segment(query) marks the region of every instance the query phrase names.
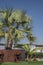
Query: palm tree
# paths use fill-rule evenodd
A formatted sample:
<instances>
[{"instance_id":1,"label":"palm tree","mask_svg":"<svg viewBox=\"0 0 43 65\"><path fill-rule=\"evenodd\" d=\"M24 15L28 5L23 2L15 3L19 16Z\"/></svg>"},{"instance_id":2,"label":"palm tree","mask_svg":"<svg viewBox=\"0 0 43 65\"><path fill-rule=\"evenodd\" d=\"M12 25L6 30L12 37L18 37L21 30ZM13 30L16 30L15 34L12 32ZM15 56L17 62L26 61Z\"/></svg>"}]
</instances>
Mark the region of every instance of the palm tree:
<instances>
[{"instance_id":1,"label":"palm tree","mask_svg":"<svg viewBox=\"0 0 43 65\"><path fill-rule=\"evenodd\" d=\"M34 42L36 42L36 37L31 33L32 31L27 35L27 37L29 41L31 46L33 43Z\"/></svg>"},{"instance_id":2,"label":"palm tree","mask_svg":"<svg viewBox=\"0 0 43 65\"><path fill-rule=\"evenodd\" d=\"M22 46L25 50L26 56L27 56L26 59L28 62L28 58L30 50L30 49L29 45L25 44Z\"/></svg>"},{"instance_id":3,"label":"palm tree","mask_svg":"<svg viewBox=\"0 0 43 65\"><path fill-rule=\"evenodd\" d=\"M27 61L32 59L31 56L32 58L34 53L35 55L34 59L36 56L37 50L42 50L42 48L41 47L33 48L33 49L32 51L29 44L25 44L21 46L24 48L27 55L26 61L27 59ZM29 56L30 54L30 58Z\"/></svg>"},{"instance_id":4,"label":"palm tree","mask_svg":"<svg viewBox=\"0 0 43 65\"><path fill-rule=\"evenodd\" d=\"M23 36L24 31L25 32L28 33L26 32L30 33L29 27L25 24L30 24L31 23L31 19L27 16L25 12L23 11L15 10L7 9L5 10L0 10L0 12L2 16L1 15L2 19L1 23L0 26L1 24L0 29L0 37L3 37L4 35L6 42L6 48L10 48L11 49L12 48L12 44L15 43L17 43L18 40L25 37L26 36ZM22 26L23 28L22 30L19 26Z\"/></svg>"}]
</instances>

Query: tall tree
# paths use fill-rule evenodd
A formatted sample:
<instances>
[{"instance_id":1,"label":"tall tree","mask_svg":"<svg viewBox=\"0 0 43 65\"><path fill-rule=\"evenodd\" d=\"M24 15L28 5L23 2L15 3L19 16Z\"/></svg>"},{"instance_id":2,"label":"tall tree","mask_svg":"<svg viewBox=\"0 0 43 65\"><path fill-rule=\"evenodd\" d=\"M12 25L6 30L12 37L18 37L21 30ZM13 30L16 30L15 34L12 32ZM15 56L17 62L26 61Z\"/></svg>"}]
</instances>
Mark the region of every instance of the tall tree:
<instances>
[{"instance_id":1,"label":"tall tree","mask_svg":"<svg viewBox=\"0 0 43 65\"><path fill-rule=\"evenodd\" d=\"M27 34L28 32L28 35L31 31L30 32L31 28L30 30L31 26L30 23L31 25L31 21L30 16L29 18L26 14L26 12L18 10L7 9L5 10L0 10L1 18L2 19L0 23L0 37L3 37L4 35L6 42L6 48L10 48L11 50L13 42L14 44L17 43L18 40L22 38L25 38L26 36L22 34L26 33Z\"/></svg>"}]
</instances>

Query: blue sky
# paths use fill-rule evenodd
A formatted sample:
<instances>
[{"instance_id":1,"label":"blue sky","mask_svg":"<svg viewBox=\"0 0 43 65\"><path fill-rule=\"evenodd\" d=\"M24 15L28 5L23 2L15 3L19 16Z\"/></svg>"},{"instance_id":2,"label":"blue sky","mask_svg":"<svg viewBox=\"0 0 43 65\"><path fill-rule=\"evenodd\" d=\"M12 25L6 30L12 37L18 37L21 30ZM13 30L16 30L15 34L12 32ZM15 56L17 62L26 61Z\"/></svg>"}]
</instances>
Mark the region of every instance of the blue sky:
<instances>
[{"instance_id":1,"label":"blue sky","mask_svg":"<svg viewBox=\"0 0 43 65\"><path fill-rule=\"evenodd\" d=\"M32 16L33 24L33 32L34 34L37 38L38 39L36 43L41 44L43 44L43 0L0 0L0 8L4 8L3 9L7 7L11 8L24 10L27 11L27 16L28 14L31 18Z\"/></svg>"}]
</instances>

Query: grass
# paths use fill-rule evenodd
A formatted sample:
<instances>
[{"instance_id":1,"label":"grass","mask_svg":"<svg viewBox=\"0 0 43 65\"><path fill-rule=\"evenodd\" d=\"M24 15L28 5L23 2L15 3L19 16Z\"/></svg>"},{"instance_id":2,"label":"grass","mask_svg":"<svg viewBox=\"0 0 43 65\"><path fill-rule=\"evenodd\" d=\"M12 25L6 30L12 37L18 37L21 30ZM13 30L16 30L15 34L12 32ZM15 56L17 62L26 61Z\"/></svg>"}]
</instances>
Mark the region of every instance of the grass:
<instances>
[{"instance_id":1,"label":"grass","mask_svg":"<svg viewBox=\"0 0 43 65\"><path fill-rule=\"evenodd\" d=\"M19 63L11 62L7 62L0 64L1 65L43 65L43 61L39 61L41 62L17 62Z\"/></svg>"}]
</instances>

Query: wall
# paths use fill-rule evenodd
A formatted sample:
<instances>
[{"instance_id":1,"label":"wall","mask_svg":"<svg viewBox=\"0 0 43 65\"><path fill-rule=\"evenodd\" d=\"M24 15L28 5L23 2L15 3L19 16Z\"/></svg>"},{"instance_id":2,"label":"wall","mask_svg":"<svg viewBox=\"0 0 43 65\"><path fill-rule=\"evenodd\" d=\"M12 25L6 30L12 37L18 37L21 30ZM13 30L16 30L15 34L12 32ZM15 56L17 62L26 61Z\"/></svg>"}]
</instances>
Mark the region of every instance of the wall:
<instances>
[{"instance_id":1,"label":"wall","mask_svg":"<svg viewBox=\"0 0 43 65\"><path fill-rule=\"evenodd\" d=\"M0 57L0 62L12 62L17 61L15 62L21 61L22 57L21 59L22 51L24 51L20 49L16 50L18 49L14 50L15 49L11 50L0 50L0 56L2 53L2 57Z\"/></svg>"}]
</instances>

